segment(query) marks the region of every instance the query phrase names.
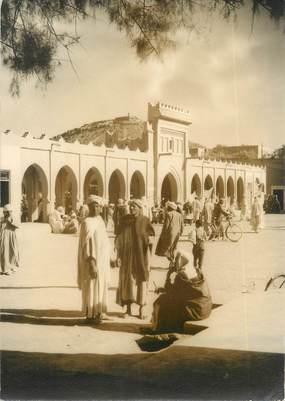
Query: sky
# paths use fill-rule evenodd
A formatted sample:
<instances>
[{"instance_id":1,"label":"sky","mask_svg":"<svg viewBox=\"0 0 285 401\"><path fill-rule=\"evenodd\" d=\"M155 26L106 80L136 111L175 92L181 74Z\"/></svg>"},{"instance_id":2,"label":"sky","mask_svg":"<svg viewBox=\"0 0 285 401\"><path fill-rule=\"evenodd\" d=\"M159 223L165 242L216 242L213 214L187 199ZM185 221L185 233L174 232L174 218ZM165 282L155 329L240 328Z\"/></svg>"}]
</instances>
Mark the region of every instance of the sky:
<instances>
[{"instance_id":1,"label":"sky","mask_svg":"<svg viewBox=\"0 0 285 401\"><path fill-rule=\"evenodd\" d=\"M13 98L9 93L11 73L0 63L0 130L9 129L20 136L26 131L37 137L44 133L49 136L57 135L67 130L95 121L131 114L146 120L148 102L154 103L158 101L190 110L192 121L190 132L190 139L209 147L219 144L230 145L253 144L263 144L266 148L275 149L285 142L285 33L266 17L262 15L255 21L253 33L251 29L251 17L247 10L243 10L235 21L225 22L222 17L211 17L199 15L198 22L199 33L179 31L175 38L177 42L176 49L167 51L160 60L152 58L144 62L139 60L125 35L117 30L115 26L108 23L104 15L98 15L95 21L91 19L78 24L77 29L81 37L82 46L73 48L72 59L77 71L77 76L67 60L57 70L53 82L44 89L36 87L34 80L23 82L20 98Z\"/></svg>"}]
</instances>

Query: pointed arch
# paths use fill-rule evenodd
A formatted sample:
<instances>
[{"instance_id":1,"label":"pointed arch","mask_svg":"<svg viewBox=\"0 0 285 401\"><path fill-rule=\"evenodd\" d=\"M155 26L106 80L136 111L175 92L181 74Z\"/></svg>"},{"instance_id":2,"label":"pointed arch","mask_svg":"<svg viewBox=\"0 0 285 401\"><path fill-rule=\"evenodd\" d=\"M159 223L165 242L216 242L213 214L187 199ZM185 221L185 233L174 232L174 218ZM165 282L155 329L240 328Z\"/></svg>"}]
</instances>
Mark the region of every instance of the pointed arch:
<instances>
[{"instance_id":1,"label":"pointed arch","mask_svg":"<svg viewBox=\"0 0 285 401\"><path fill-rule=\"evenodd\" d=\"M44 171L39 165L34 163L27 168L23 176L22 183L22 209L21 218L22 222L32 221L43 222L47 221L47 207L48 185L48 181L46 175Z\"/></svg>"},{"instance_id":2,"label":"pointed arch","mask_svg":"<svg viewBox=\"0 0 285 401\"><path fill-rule=\"evenodd\" d=\"M213 186L213 181L212 177L208 174L205 179L204 182L204 190L208 191L213 188L214 184Z\"/></svg>"},{"instance_id":3,"label":"pointed arch","mask_svg":"<svg viewBox=\"0 0 285 401\"><path fill-rule=\"evenodd\" d=\"M91 167L88 171L85 177L83 188L84 200L85 200L85 202L89 195L94 194L102 197L104 192L103 178L100 172L96 167Z\"/></svg>"},{"instance_id":4,"label":"pointed arch","mask_svg":"<svg viewBox=\"0 0 285 401\"><path fill-rule=\"evenodd\" d=\"M219 198L224 197L224 182L222 177L220 176L219 175L216 181L216 196Z\"/></svg>"},{"instance_id":5,"label":"pointed arch","mask_svg":"<svg viewBox=\"0 0 285 401\"><path fill-rule=\"evenodd\" d=\"M242 203L242 201L245 195L244 190L244 183L242 177L239 177L237 181L237 201L238 207L240 207Z\"/></svg>"},{"instance_id":6,"label":"pointed arch","mask_svg":"<svg viewBox=\"0 0 285 401\"><path fill-rule=\"evenodd\" d=\"M110 177L108 186L109 200L110 203L114 203L116 204L119 198L123 199L125 198L126 190L126 186L124 177L122 173L119 169L115 169L117 170L113 171Z\"/></svg>"},{"instance_id":7,"label":"pointed arch","mask_svg":"<svg viewBox=\"0 0 285 401\"><path fill-rule=\"evenodd\" d=\"M130 184L130 196L134 198L141 198L141 197L145 196L146 191L145 190L145 181L143 176L141 172L137 170L133 173Z\"/></svg>"},{"instance_id":8,"label":"pointed arch","mask_svg":"<svg viewBox=\"0 0 285 401\"><path fill-rule=\"evenodd\" d=\"M195 192L197 196L201 196L202 189L201 182L199 175L196 172L193 177L191 183L191 194Z\"/></svg>"},{"instance_id":9,"label":"pointed arch","mask_svg":"<svg viewBox=\"0 0 285 401\"><path fill-rule=\"evenodd\" d=\"M68 213L72 210L76 210L78 188L77 181L76 177L73 171L69 166L65 165L58 172L56 177L55 186L56 207L61 206L65 207L65 212Z\"/></svg>"},{"instance_id":10,"label":"pointed arch","mask_svg":"<svg viewBox=\"0 0 285 401\"><path fill-rule=\"evenodd\" d=\"M169 200L172 201L177 202L178 196L178 185L172 173L168 173L164 178L162 183L161 190L161 199L164 199L165 201Z\"/></svg>"},{"instance_id":11,"label":"pointed arch","mask_svg":"<svg viewBox=\"0 0 285 401\"><path fill-rule=\"evenodd\" d=\"M233 199L235 195L234 182L233 178L230 175L227 180L227 197L231 198L231 200Z\"/></svg>"}]
</instances>

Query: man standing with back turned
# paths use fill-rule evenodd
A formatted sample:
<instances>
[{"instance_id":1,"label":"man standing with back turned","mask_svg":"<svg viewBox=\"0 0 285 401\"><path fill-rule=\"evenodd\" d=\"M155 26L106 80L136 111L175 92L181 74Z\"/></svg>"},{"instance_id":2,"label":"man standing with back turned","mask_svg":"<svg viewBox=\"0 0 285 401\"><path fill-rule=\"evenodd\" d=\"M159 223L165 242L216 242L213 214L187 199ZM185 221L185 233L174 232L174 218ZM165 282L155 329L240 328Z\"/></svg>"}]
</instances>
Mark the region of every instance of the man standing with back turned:
<instances>
[{"instance_id":1,"label":"man standing with back turned","mask_svg":"<svg viewBox=\"0 0 285 401\"><path fill-rule=\"evenodd\" d=\"M183 216L177 210L177 205L173 202L168 201L166 205L167 209L163 226L157 245L156 249L155 254L159 256L166 256L171 262L174 256L174 252L177 246L180 236L182 235L184 223L183 222Z\"/></svg>"},{"instance_id":2,"label":"man standing with back turned","mask_svg":"<svg viewBox=\"0 0 285 401\"><path fill-rule=\"evenodd\" d=\"M144 308L146 304L147 298L149 275L150 266L149 265L149 236L154 236L155 233L148 217L144 216L142 211L143 207L142 201L138 199L132 199L130 202L130 214L122 217L119 228L116 243L120 267L119 274L119 281L117 293L117 303L122 306L126 305L127 308L126 313L132 315L131 307L132 303L136 303L140 306L139 315L141 319L145 318Z\"/></svg>"}]
</instances>

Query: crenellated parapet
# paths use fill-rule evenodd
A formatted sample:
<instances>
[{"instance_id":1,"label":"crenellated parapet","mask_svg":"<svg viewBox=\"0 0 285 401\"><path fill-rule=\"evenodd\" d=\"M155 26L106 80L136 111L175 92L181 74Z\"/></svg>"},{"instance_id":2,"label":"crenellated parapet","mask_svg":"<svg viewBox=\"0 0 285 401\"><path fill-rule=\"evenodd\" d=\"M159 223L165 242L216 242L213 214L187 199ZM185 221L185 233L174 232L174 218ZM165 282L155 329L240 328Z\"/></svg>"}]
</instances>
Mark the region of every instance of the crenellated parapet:
<instances>
[{"instance_id":1,"label":"crenellated parapet","mask_svg":"<svg viewBox=\"0 0 285 401\"><path fill-rule=\"evenodd\" d=\"M187 160L198 163L197 164L197 165L210 164L223 168L245 168L243 167L255 169L257 168L261 169L265 171L267 167L263 165L259 165L254 163L242 162L234 160L226 160L211 158L190 158Z\"/></svg>"},{"instance_id":2,"label":"crenellated parapet","mask_svg":"<svg viewBox=\"0 0 285 401\"><path fill-rule=\"evenodd\" d=\"M104 143L96 144L92 142L85 144L81 143L78 139L73 142L67 141L61 136L52 139L43 134L38 137L34 136L30 133L26 132L20 136L10 132L4 135L3 136L2 144L5 145L5 143L18 144L23 148L38 150L50 150L60 152L67 152L97 155L105 155L107 151L110 151L117 154L126 156L128 154L132 155L132 157L138 157L144 159L148 158L148 153L142 150L138 147L135 149L131 149L127 146L119 147L115 144L111 147L106 146Z\"/></svg>"},{"instance_id":3,"label":"crenellated parapet","mask_svg":"<svg viewBox=\"0 0 285 401\"><path fill-rule=\"evenodd\" d=\"M159 119L168 120L168 121L172 121L189 125L193 122L191 122L190 112L189 110L185 110L179 107L173 106L167 104L162 102L159 102L154 105L153 106L150 102L148 105L148 122L153 123Z\"/></svg>"}]
</instances>

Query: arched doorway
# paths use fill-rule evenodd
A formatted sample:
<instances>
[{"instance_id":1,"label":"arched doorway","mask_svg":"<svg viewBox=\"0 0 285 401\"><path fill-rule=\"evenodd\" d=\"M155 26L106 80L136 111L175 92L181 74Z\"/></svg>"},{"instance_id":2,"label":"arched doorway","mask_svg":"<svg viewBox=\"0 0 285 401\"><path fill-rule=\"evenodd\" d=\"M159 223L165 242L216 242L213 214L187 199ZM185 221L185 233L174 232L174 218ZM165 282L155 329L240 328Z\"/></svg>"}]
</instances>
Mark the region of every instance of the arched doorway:
<instances>
[{"instance_id":1,"label":"arched doorway","mask_svg":"<svg viewBox=\"0 0 285 401\"><path fill-rule=\"evenodd\" d=\"M83 189L85 202L88 197L91 194L103 197L104 188L103 187L103 180L101 175L98 169L94 167L93 167L88 170L88 171L85 177Z\"/></svg>"},{"instance_id":2,"label":"arched doorway","mask_svg":"<svg viewBox=\"0 0 285 401\"><path fill-rule=\"evenodd\" d=\"M120 198L124 199L126 190L125 181L123 175L120 170L116 169L111 175L109 181L108 189L109 195L109 201L110 203L114 203L116 204L119 198Z\"/></svg>"},{"instance_id":3,"label":"arched doorway","mask_svg":"<svg viewBox=\"0 0 285 401\"><path fill-rule=\"evenodd\" d=\"M240 176L237 181L237 201L238 207L240 207L242 202L242 200L244 196L244 185L243 180Z\"/></svg>"},{"instance_id":4,"label":"arched doorway","mask_svg":"<svg viewBox=\"0 0 285 401\"><path fill-rule=\"evenodd\" d=\"M204 182L204 189L208 191L209 190L213 188L213 181L211 176L209 175L207 175Z\"/></svg>"},{"instance_id":5,"label":"arched doorway","mask_svg":"<svg viewBox=\"0 0 285 401\"><path fill-rule=\"evenodd\" d=\"M217 179L216 184L216 195L219 199L220 198L224 196L224 182L221 176L220 175Z\"/></svg>"},{"instance_id":6,"label":"arched doorway","mask_svg":"<svg viewBox=\"0 0 285 401\"><path fill-rule=\"evenodd\" d=\"M178 194L178 190L177 183L174 177L171 173L168 173L164 178L161 189L161 200L163 200L168 201L168 200L176 202L177 200Z\"/></svg>"},{"instance_id":7,"label":"arched doorway","mask_svg":"<svg viewBox=\"0 0 285 401\"><path fill-rule=\"evenodd\" d=\"M215 193L214 188L212 177L209 175L207 175L204 182L204 197L207 198L213 198L215 197Z\"/></svg>"},{"instance_id":8,"label":"arched doorway","mask_svg":"<svg viewBox=\"0 0 285 401\"><path fill-rule=\"evenodd\" d=\"M77 198L77 182L75 174L69 166L63 166L59 171L56 178L55 185L56 207L61 206L65 207L65 212L69 214L71 210L76 210Z\"/></svg>"},{"instance_id":9,"label":"arched doorway","mask_svg":"<svg viewBox=\"0 0 285 401\"><path fill-rule=\"evenodd\" d=\"M46 176L43 170L38 164L33 164L28 167L24 174L22 182L22 194L21 217L21 221L24 222L30 221L45 222L47 221L47 204L48 184Z\"/></svg>"},{"instance_id":10,"label":"arched doorway","mask_svg":"<svg viewBox=\"0 0 285 401\"><path fill-rule=\"evenodd\" d=\"M230 176L229 175L227 182L227 197L231 199L231 201L234 197L234 181L232 177Z\"/></svg>"},{"instance_id":11,"label":"arched doorway","mask_svg":"<svg viewBox=\"0 0 285 401\"><path fill-rule=\"evenodd\" d=\"M130 186L130 196L134 198L140 198L144 196L145 196L145 182L143 176L140 171L135 171L132 176Z\"/></svg>"},{"instance_id":12,"label":"arched doorway","mask_svg":"<svg viewBox=\"0 0 285 401\"><path fill-rule=\"evenodd\" d=\"M193 194L195 192L197 196L200 196L201 194L201 181L198 175L199 174L195 174L192 179L191 184L191 194Z\"/></svg>"}]
</instances>

